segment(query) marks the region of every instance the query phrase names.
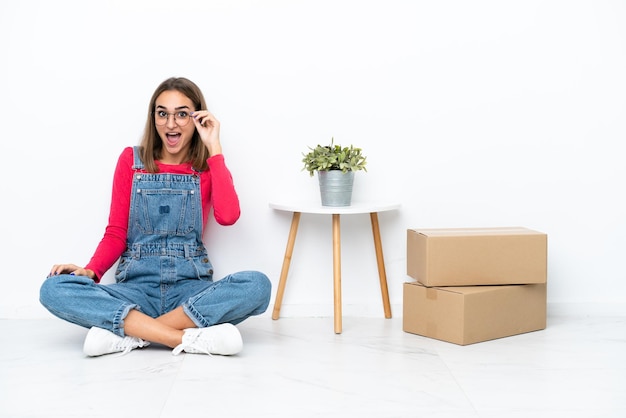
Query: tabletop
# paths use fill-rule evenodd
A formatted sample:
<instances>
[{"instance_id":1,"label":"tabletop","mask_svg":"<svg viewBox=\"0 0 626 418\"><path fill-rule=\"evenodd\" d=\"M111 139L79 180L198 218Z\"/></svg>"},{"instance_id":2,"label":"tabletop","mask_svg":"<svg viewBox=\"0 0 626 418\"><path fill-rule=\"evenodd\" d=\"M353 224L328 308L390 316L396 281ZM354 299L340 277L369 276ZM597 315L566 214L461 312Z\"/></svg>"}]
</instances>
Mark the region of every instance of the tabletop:
<instances>
[{"instance_id":1,"label":"tabletop","mask_svg":"<svg viewBox=\"0 0 626 418\"><path fill-rule=\"evenodd\" d=\"M310 213L315 214L361 214L366 213L381 212L399 209L400 203L378 202L354 202L349 206L336 207L326 206L322 206L320 202L302 201L297 201L279 202L269 202L270 208L277 210L292 212Z\"/></svg>"}]
</instances>

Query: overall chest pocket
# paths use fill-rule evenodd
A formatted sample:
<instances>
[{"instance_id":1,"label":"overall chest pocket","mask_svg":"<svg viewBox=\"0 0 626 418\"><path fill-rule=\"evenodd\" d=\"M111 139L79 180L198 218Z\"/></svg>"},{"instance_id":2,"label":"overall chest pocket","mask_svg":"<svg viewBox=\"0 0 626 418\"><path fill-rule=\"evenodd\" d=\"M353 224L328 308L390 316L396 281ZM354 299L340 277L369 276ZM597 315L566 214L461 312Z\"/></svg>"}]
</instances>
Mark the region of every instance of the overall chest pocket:
<instances>
[{"instance_id":1,"label":"overall chest pocket","mask_svg":"<svg viewBox=\"0 0 626 418\"><path fill-rule=\"evenodd\" d=\"M195 224L198 211L197 197L194 190L158 189L159 190L141 189L137 189L134 201L135 224L142 233L147 234L170 235L185 235L193 231Z\"/></svg>"}]
</instances>

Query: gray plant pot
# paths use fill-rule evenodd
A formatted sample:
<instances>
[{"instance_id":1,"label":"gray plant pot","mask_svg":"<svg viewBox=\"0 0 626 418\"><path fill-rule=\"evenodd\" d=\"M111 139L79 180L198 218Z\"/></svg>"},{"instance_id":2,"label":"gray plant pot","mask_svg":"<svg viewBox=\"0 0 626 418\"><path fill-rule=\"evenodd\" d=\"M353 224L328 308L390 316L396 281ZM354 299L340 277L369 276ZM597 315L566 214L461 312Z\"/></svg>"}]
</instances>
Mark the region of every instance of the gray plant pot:
<instances>
[{"instance_id":1,"label":"gray plant pot","mask_svg":"<svg viewBox=\"0 0 626 418\"><path fill-rule=\"evenodd\" d=\"M334 207L345 206L350 206L351 202L352 192L354 180L354 171L349 171L345 173L339 170L332 170L328 171L317 171L321 196L321 201L323 206L330 206Z\"/></svg>"}]
</instances>

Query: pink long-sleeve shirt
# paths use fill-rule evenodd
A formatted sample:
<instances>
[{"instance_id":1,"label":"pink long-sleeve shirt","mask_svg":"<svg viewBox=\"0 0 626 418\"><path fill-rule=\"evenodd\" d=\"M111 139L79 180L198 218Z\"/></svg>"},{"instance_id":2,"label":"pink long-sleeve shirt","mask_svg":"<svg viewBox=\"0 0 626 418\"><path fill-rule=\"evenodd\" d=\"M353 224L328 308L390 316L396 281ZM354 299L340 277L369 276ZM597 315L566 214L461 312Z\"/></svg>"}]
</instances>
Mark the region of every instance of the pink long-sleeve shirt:
<instances>
[{"instance_id":1,"label":"pink long-sleeve shirt","mask_svg":"<svg viewBox=\"0 0 626 418\"><path fill-rule=\"evenodd\" d=\"M94 270L98 282L104 273L109 270L127 248L127 237L133 176L133 147L128 147L123 150L118 160L114 175L109 220L103 237L90 261L84 268ZM200 174L200 183L202 207L203 225L207 223L211 207L213 207L214 218L220 225L232 225L237 221L240 215L240 207L238 197L235 190L231 174L225 164L222 153L211 157L207 160L209 168ZM159 173L186 174L194 174L190 163L175 165L164 164L158 161Z\"/></svg>"}]
</instances>

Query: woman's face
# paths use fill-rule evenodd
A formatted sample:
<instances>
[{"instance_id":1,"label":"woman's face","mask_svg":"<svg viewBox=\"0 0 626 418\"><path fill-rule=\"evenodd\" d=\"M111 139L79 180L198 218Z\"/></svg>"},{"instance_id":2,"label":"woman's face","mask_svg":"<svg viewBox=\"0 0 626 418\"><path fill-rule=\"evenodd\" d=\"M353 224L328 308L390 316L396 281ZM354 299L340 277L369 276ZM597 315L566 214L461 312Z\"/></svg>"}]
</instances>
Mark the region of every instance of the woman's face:
<instances>
[{"instance_id":1,"label":"woman's face","mask_svg":"<svg viewBox=\"0 0 626 418\"><path fill-rule=\"evenodd\" d=\"M175 90L171 90L162 92L157 98L155 104L155 113L154 118L157 131L163 143L161 162L167 164L180 164L185 162L191 143L192 137L195 131L195 126L191 119L191 112L195 111L192 101L186 96L180 92Z\"/></svg>"}]
</instances>

